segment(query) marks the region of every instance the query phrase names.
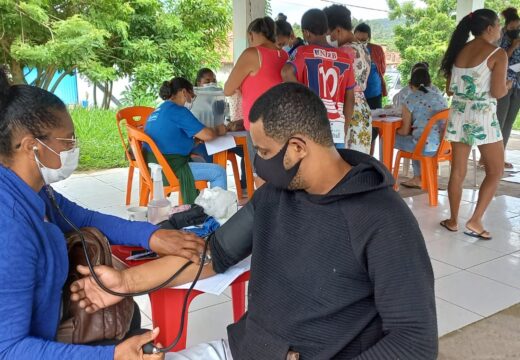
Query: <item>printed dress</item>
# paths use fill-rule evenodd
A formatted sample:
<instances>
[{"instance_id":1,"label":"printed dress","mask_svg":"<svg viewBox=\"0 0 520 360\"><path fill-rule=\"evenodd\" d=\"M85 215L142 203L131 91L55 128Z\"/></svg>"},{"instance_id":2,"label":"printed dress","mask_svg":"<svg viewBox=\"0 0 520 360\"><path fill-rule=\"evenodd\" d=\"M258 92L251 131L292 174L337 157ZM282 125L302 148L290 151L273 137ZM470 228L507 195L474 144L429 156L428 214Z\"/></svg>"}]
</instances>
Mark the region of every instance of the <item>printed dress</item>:
<instances>
[{"instance_id":1,"label":"printed dress","mask_svg":"<svg viewBox=\"0 0 520 360\"><path fill-rule=\"evenodd\" d=\"M472 146L482 145L497 142L502 140L502 135L496 113L497 104L497 100L490 95L491 71L487 65L488 59L500 48L496 48L480 65L470 68L460 68L453 66L451 79L450 90L454 93L450 113L446 135L446 139L452 142L460 142Z\"/></svg>"},{"instance_id":2,"label":"printed dress","mask_svg":"<svg viewBox=\"0 0 520 360\"><path fill-rule=\"evenodd\" d=\"M366 88L371 65L371 59L366 45L358 43L352 43L341 46L339 49L347 53L353 60L353 64L356 82L354 112L345 140L345 147L351 149L370 154L372 127L372 121L371 110L366 100L364 93Z\"/></svg>"}]
</instances>

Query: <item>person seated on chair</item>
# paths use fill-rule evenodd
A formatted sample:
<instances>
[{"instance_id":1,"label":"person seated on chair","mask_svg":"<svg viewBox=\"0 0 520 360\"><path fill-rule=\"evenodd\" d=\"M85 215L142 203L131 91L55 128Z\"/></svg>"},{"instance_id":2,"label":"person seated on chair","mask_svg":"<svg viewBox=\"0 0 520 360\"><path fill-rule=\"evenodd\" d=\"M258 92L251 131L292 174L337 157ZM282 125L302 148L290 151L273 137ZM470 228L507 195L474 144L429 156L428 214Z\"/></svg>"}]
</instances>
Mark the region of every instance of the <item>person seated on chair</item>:
<instances>
[{"instance_id":1,"label":"person seated on chair","mask_svg":"<svg viewBox=\"0 0 520 360\"><path fill-rule=\"evenodd\" d=\"M197 196L197 191L195 187L195 181L204 180L210 182L212 187L218 187L227 190L227 180L226 169L216 164L210 163L189 162L190 154L195 146L195 139L202 141L208 141L225 134L227 128L222 124L214 128L205 127L189 110L192 102L195 97L192 84L187 80L181 77L177 77L163 83L160 89L160 96L164 101L148 118L145 128L145 133L151 137L172 168L180 183L183 202L191 205ZM157 162L156 158L145 143L144 152L148 163ZM163 178L164 184L168 185L167 179Z\"/></svg>"},{"instance_id":2,"label":"person seated on chair","mask_svg":"<svg viewBox=\"0 0 520 360\"><path fill-rule=\"evenodd\" d=\"M198 71L195 83L197 87L216 86L217 81L215 73L211 69L207 68L203 68ZM246 194L247 193L246 186L246 175L243 149L239 145L238 147L228 150L239 156L241 159L240 165L241 169L240 183L243 193ZM212 162L212 158L208 155L204 145L202 144L195 148L192 152L192 154L200 155L208 162ZM234 130L238 125L238 123L232 122L225 127L230 131L236 131ZM243 120L240 122L243 124ZM241 126L243 131L243 125L242 126Z\"/></svg>"},{"instance_id":3,"label":"person seated on chair","mask_svg":"<svg viewBox=\"0 0 520 360\"><path fill-rule=\"evenodd\" d=\"M88 210L74 203L50 188L50 184L68 178L78 165L79 151L72 120L65 105L56 95L36 87L25 85L10 85L5 71L0 69L0 240L2 247L0 259L0 359L39 359L43 360L74 359L102 360L109 359L143 359L139 353L140 347L157 336L156 332L147 332L111 346L90 346L59 343L56 338L61 316L62 290L69 272L69 263L65 233L72 232L72 227L61 217L57 207L78 227L94 227L100 230L113 245L125 245L140 246L164 255L173 254L198 262L199 253L203 251L204 242L194 235L174 230L160 230L157 226L144 222L134 222ZM140 311L136 304L130 332L135 333L140 327ZM160 356L145 356L144 359L160 359Z\"/></svg>"},{"instance_id":4,"label":"person seated on chair","mask_svg":"<svg viewBox=\"0 0 520 360\"><path fill-rule=\"evenodd\" d=\"M406 99L412 92L412 85L410 84L403 88L396 94L394 96L392 100L393 104L393 107L397 109L401 109L403 104L404 104ZM414 64L411 70L411 75L417 69L422 68L429 72L429 64L426 62L419 62ZM433 84L427 87L427 90L438 94L442 96L442 92Z\"/></svg>"},{"instance_id":5,"label":"person seated on chair","mask_svg":"<svg viewBox=\"0 0 520 360\"><path fill-rule=\"evenodd\" d=\"M295 359L298 353L302 359L375 359L429 360L436 358L438 345L433 273L423 237L413 214L393 187L393 177L382 164L368 155L355 151L335 148L325 105L313 91L298 83L285 83L270 89L255 102L250 112L251 134L256 150L256 170L267 182L255 192L253 199L213 234L208 238L212 259L202 272L203 277L222 272L251 254L248 312L238 322L228 327L228 340L201 344L177 353L166 354L166 359ZM165 281L167 276L185 263L172 255L121 272L105 267L96 267L96 271L110 288L124 292L146 289ZM121 300L103 291L88 276L71 285L74 300L82 300L79 304L91 312ZM174 284L192 281L199 266L190 266ZM88 269L82 267L79 272L88 275Z\"/></svg>"},{"instance_id":6,"label":"person seated on chair","mask_svg":"<svg viewBox=\"0 0 520 360\"><path fill-rule=\"evenodd\" d=\"M410 82L411 91L402 105L402 116L403 124L397 131L394 148L409 152L413 152L417 143L423 132L430 118L436 113L449 107L446 100L440 93L431 90L431 79L428 70L423 67L415 70L412 74ZM423 154L427 156L433 156L439 147L441 140L441 127L438 123L430 131L427 141L423 150ZM408 181L400 183L406 187L417 188L421 188L421 170L420 161L413 160L412 163L414 177Z\"/></svg>"}]
</instances>

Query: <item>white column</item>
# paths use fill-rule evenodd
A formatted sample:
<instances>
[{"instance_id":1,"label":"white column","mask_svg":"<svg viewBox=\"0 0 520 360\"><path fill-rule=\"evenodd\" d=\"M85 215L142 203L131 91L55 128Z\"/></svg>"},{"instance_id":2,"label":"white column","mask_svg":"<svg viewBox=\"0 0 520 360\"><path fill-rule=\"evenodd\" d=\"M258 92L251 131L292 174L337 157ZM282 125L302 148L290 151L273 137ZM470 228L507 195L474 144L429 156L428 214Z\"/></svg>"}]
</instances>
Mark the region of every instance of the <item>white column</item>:
<instances>
[{"instance_id":1,"label":"white column","mask_svg":"<svg viewBox=\"0 0 520 360\"><path fill-rule=\"evenodd\" d=\"M250 22L256 18L265 16L265 0L233 0L233 60L236 61L240 55L247 47L247 28Z\"/></svg>"},{"instance_id":2,"label":"white column","mask_svg":"<svg viewBox=\"0 0 520 360\"><path fill-rule=\"evenodd\" d=\"M457 23L465 16L474 11L478 9L484 8L484 0L457 0Z\"/></svg>"}]
</instances>

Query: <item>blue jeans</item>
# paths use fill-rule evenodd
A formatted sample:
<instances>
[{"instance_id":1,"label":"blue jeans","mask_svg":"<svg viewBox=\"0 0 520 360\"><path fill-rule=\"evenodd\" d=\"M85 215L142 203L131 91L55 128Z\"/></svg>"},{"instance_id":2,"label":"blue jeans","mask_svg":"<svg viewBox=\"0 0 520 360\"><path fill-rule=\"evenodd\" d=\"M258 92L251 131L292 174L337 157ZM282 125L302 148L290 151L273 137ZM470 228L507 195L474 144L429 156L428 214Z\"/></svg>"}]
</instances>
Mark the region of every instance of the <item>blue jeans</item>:
<instances>
[{"instance_id":1,"label":"blue jeans","mask_svg":"<svg viewBox=\"0 0 520 360\"><path fill-rule=\"evenodd\" d=\"M411 135L403 136L396 133L394 148L404 151L409 152L413 152L416 146ZM421 170L420 161L414 160L413 159L412 164L413 172L415 177L421 177ZM423 156L434 156L436 152L423 152Z\"/></svg>"},{"instance_id":2,"label":"blue jeans","mask_svg":"<svg viewBox=\"0 0 520 360\"><path fill-rule=\"evenodd\" d=\"M210 163L206 163L190 162L189 165L194 177L195 181L203 180L211 183L211 188L219 187L227 191L227 177L226 170L222 167L216 164Z\"/></svg>"}]
</instances>

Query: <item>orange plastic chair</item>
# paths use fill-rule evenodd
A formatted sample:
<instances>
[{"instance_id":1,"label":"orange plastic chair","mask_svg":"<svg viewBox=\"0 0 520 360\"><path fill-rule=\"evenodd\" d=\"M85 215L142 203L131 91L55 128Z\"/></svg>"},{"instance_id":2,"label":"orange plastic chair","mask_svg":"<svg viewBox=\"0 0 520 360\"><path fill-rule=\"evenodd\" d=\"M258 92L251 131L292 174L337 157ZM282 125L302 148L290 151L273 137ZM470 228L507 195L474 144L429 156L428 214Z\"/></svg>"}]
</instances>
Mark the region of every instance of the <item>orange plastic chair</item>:
<instances>
[{"instance_id":1,"label":"orange plastic chair","mask_svg":"<svg viewBox=\"0 0 520 360\"><path fill-rule=\"evenodd\" d=\"M137 166L134 156L129 151L129 144L122 131L121 124L123 120L131 126L143 129L149 116L155 109L153 107L137 106L124 108L117 112L116 117L116 122L124 151L127 159L129 162L129 166L126 195L126 205L128 206L131 201L132 184L133 180L134 171Z\"/></svg>"},{"instance_id":2,"label":"orange plastic chair","mask_svg":"<svg viewBox=\"0 0 520 360\"><path fill-rule=\"evenodd\" d=\"M437 174L439 162L446 161L451 161L452 157L452 152L450 143L444 139L447 126L447 121L449 114L449 109L445 109L437 113L430 118L413 152L413 153L400 150L398 151L394 165L393 175L395 179L394 189L398 190L398 175L401 158L406 158L412 160L417 160L421 162L421 174L422 188L428 191L429 197L429 202L430 206L438 206L438 176ZM436 124L443 122L441 134L441 142L437 151L433 156L426 156L422 154L429 134L432 129Z\"/></svg>"},{"instance_id":3,"label":"orange plastic chair","mask_svg":"<svg viewBox=\"0 0 520 360\"><path fill-rule=\"evenodd\" d=\"M180 183L167 161L153 140L140 129L124 123L127 131L131 149L135 157L136 165L140 172L142 185L140 191L139 206L147 206L150 199L150 195L153 189L153 183L147 163L142 153L142 145L143 143L147 144L152 151L162 169L165 176L168 181L169 185L164 187L164 192L166 196L173 192L179 192L179 204L184 203L180 191ZM195 181L195 187L200 190L207 188L207 181Z\"/></svg>"}]
</instances>

